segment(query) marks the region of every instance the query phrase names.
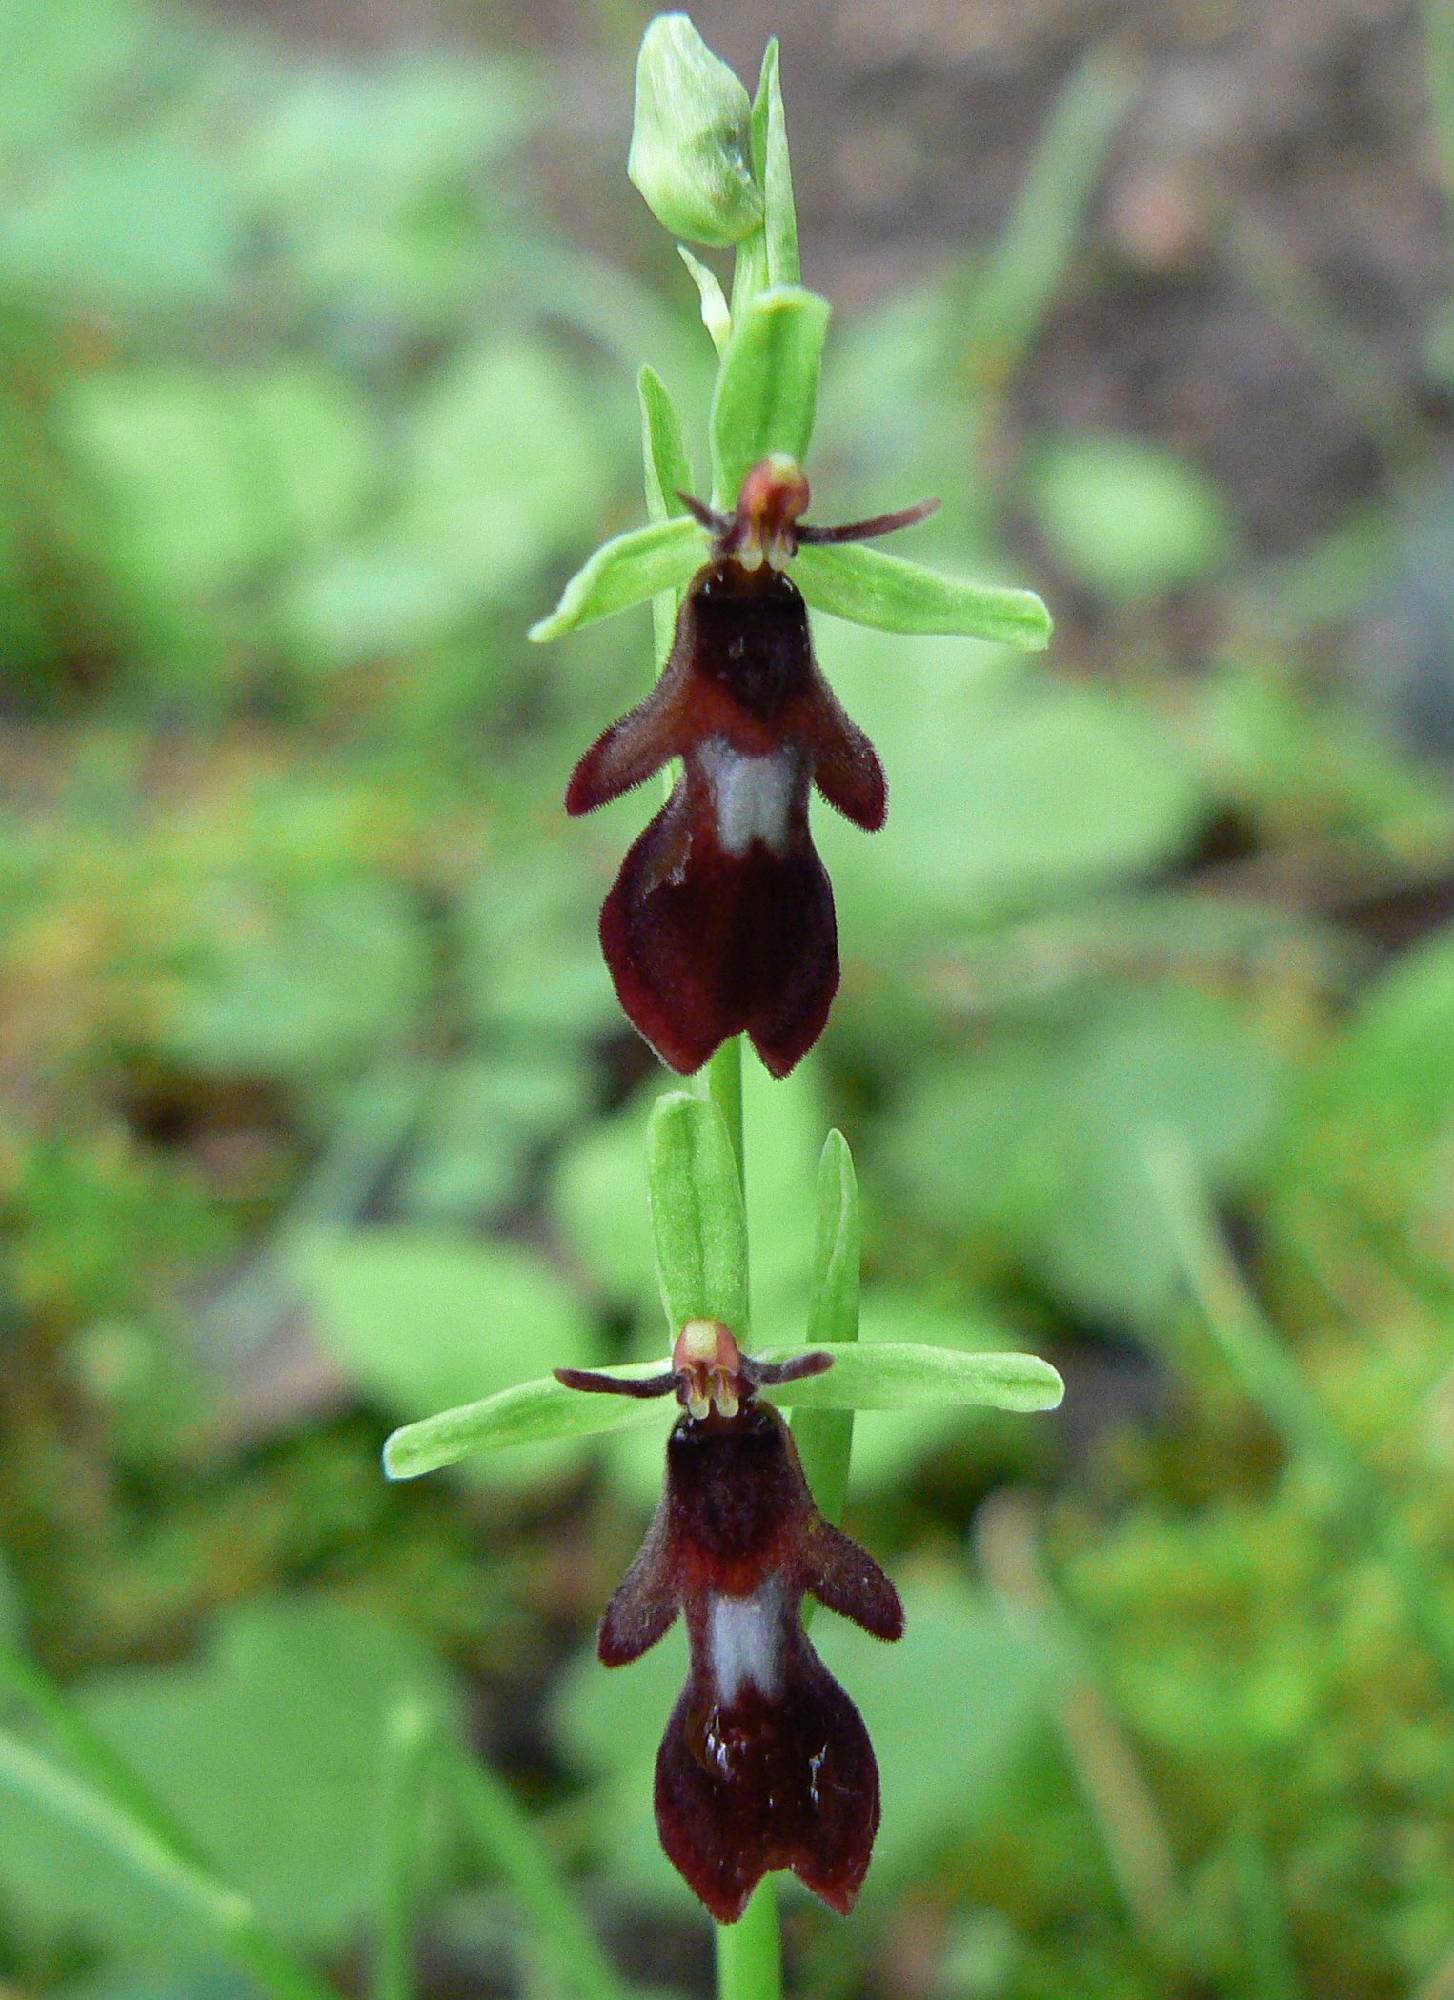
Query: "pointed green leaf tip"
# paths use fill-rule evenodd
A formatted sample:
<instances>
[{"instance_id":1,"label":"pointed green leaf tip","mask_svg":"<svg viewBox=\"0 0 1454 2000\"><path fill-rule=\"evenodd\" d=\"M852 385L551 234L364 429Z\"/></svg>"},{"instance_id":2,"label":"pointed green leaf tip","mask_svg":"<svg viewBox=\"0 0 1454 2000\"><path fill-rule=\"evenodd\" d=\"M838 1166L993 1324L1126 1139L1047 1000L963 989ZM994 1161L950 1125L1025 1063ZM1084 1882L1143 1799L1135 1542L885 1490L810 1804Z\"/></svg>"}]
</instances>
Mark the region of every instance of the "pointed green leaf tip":
<instances>
[{"instance_id":1,"label":"pointed green leaf tip","mask_svg":"<svg viewBox=\"0 0 1454 2000\"><path fill-rule=\"evenodd\" d=\"M981 585L958 579L862 544L801 547L793 561L792 575L807 603L815 609L865 626L902 633L965 636L1003 643L1025 650L1044 650L1053 629L1049 612L1036 594L1019 589Z\"/></svg>"},{"instance_id":2,"label":"pointed green leaf tip","mask_svg":"<svg viewBox=\"0 0 1454 2000\"><path fill-rule=\"evenodd\" d=\"M601 546L567 584L554 612L530 628L529 639L540 644L648 600L659 592L682 590L708 556L704 533L690 517L678 516L619 535Z\"/></svg>"},{"instance_id":3,"label":"pointed green leaf tip","mask_svg":"<svg viewBox=\"0 0 1454 2000\"><path fill-rule=\"evenodd\" d=\"M761 226L763 202L752 171L752 106L737 75L709 50L687 15L674 13L657 16L647 28L638 54L634 124L627 173L665 229L689 241L720 247L735 244Z\"/></svg>"},{"instance_id":4,"label":"pointed green leaf tip","mask_svg":"<svg viewBox=\"0 0 1454 2000\"><path fill-rule=\"evenodd\" d=\"M720 1320L744 1338L747 1324L747 1232L741 1189L731 1143L724 1120L713 1102L673 1091L660 1098L653 1109L648 1132L648 1183L661 1295L672 1340L689 1319Z\"/></svg>"}]
</instances>

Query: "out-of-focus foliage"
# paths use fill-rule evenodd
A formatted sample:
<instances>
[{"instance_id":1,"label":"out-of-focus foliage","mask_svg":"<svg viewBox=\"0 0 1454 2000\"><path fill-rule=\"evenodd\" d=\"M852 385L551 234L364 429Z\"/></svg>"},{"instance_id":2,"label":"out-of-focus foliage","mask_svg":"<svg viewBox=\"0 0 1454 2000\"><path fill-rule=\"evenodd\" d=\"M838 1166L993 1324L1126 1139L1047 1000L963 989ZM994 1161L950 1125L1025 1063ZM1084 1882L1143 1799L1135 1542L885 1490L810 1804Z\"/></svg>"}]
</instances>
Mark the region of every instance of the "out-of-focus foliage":
<instances>
[{"instance_id":1,"label":"out-of-focus foliage","mask_svg":"<svg viewBox=\"0 0 1454 2000\"><path fill-rule=\"evenodd\" d=\"M347 1977L373 1930L381 1735L401 1698L422 1701L447 1743L469 1725L642 1980L670 1987L685 1903L650 1834L649 1759L682 1667L669 1645L620 1677L595 1669L588 1637L660 1481L661 1427L387 1490L376 1453L390 1425L567 1364L658 1356L666 1345L645 1200L645 1124L662 1079L620 1021L594 942L595 909L641 801L569 829L556 807L572 759L650 674L646 612L533 651L522 636L598 538L637 523L635 366L659 367L705 463L709 348L685 273L664 299L550 226L525 161L550 79L506 57L323 62L136 0L11 0L0 49L0 1643L47 1666L280 1933ZM885 1828L861 1915L844 1928L802 1903L789 1926L797 1989L824 1998L913 1963L946 2000L1139 2000L1148 1992L1381 2000L1415 1993L1454 1945L1450 1706L1383 1548L1237 1383L1195 1308L1153 1163L1168 1140L1211 1199L1301 1381L1345 1436L1453 1619L1454 1411L1448 1376L1454 1145L1454 825L1445 782L1331 693L1318 630L1275 643L1238 609L1256 589L1235 502L1183 455L1126 435L1025 434L1015 385L1066 271L1126 83L1096 65L1072 80L1001 243L832 329L811 472L824 519L937 487L946 502L914 552L964 574L1031 575L1066 613L1051 664L815 620L823 666L890 771L890 824L874 841L819 816L838 895L845 979L829 1036L788 1088L746 1078L754 1338L796 1344L810 1296L817 1151L830 1121L849 1133L863 1186L863 1338L1048 1351L1070 1384L1063 1425L948 1413L860 1417L849 1507L907 1584L908 1638L890 1653L824 1617L814 1635L865 1709L884 1767ZM8 1799L0 1819L0 1983L71 2000L250 1993L94 1850ZM470 1863L431 1806L417 1841L431 1979L549 1991L510 1888ZM68 1748L1 1692L0 1721L67 1768ZM1203 609L1197 672L1182 672L1188 599Z\"/></svg>"}]
</instances>

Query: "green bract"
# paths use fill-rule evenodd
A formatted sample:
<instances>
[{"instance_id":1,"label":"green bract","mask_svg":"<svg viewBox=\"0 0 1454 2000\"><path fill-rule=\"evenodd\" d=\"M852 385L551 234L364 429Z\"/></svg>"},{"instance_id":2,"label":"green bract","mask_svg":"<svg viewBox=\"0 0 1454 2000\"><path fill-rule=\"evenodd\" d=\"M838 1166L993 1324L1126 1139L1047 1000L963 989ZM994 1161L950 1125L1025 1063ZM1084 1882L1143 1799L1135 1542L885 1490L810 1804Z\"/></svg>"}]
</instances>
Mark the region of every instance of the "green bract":
<instances>
[{"instance_id":1,"label":"green bract","mask_svg":"<svg viewBox=\"0 0 1454 2000\"><path fill-rule=\"evenodd\" d=\"M752 153L754 170L763 192L763 260L767 285L776 286L796 285L800 275L797 223L780 80L779 45L775 37L765 49L758 90L752 109Z\"/></svg>"},{"instance_id":2,"label":"green bract","mask_svg":"<svg viewBox=\"0 0 1454 2000\"><path fill-rule=\"evenodd\" d=\"M662 1301L672 1339L688 1320L719 1320L743 1337L748 1319L746 1219L736 1161L725 1124L714 1103L682 1092L670 1092L654 1105L648 1132L648 1183Z\"/></svg>"},{"instance_id":3,"label":"green bract","mask_svg":"<svg viewBox=\"0 0 1454 2000\"><path fill-rule=\"evenodd\" d=\"M862 544L843 546L803 547L795 557L792 574L807 603L816 609L865 626L911 634L956 635L991 640L1029 650L1042 650L1048 644L1053 624L1043 603L1034 593L1019 589L980 585L945 575Z\"/></svg>"},{"instance_id":4,"label":"green bract","mask_svg":"<svg viewBox=\"0 0 1454 2000\"><path fill-rule=\"evenodd\" d=\"M683 440L680 420L667 388L653 368L643 366L638 375L638 396L641 418L644 489L648 514L654 523L685 516L686 510L678 494L695 490L692 471ZM654 654L659 671L664 666L672 646L680 593L678 587L655 591L652 597Z\"/></svg>"},{"instance_id":5,"label":"green bract","mask_svg":"<svg viewBox=\"0 0 1454 2000\"><path fill-rule=\"evenodd\" d=\"M859 1339L860 1221L857 1179L850 1149L841 1131L830 1130L819 1159L813 1288L808 1321L809 1347L850 1344ZM852 1411L827 1408L800 1409L792 1426L806 1477L822 1512L835 1523L840 1520L846 1499L853 1435Z\"/></svg>"},{"instance_id":6,"label":"green bract","mask_svg":"<svg viewBox=\"0 0 1454 2000\"><path fill-rule=\"evenodd\" d=\"M815 422L823 346L831 309L827 301L799 286L783 286L762 291L736 312L729 341L722 356L709 420L717 503L730 509L750 468L770 454L780 453L801 462L806 458Z\"/></svg>"},{"instance_id":7,"label":"green bract","mask_svg":"<svg viewBox=\"0 0 1454 2000\"><path fill-rule=\"evenodd\" d=\"M720 356L724 350L731 332L731 313L720 283L713 271L698 259L683 245L678 244L678 254L698 289L702 321Z\"/></svg>"},{"instance_id":8,"label":"green bract","mask_svg":"<svg viewBox=\"0 0 1454 2000\"><path fill-rule=\"evenodd\" d=\"M660 222L673 234L700 243L724 247L738 242L760 226L763 203L751 167L751 106L741 81L707 47L686 14L673 13L653 19L643 39L637 62L635 118L627 172Z\"/></svg>"}]
</instances>

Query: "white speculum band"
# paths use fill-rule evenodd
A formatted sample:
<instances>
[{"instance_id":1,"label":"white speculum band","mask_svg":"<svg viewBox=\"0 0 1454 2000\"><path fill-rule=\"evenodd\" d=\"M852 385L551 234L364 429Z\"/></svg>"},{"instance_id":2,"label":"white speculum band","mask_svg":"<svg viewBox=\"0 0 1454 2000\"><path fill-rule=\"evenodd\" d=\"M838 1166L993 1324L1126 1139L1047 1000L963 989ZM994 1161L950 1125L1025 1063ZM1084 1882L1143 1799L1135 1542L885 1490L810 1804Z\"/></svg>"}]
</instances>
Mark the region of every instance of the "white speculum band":
<instances>
[{"instance_id":1,"label":"white speculum band","mask_svg":"<svg viewBox=\"0 0 1454 2000\"><path fill-rule=\"evenodd\" d=\"M702 744L698 755L712 792L716 815L718 841L725 852L735 858L744 855L754 840L760 840L778 855L786 852L798 762L795 752L785 749L763 756L745 755L734 750L723 737L712 737Z\"/></svg>"},{"instance_id":2,"label":"white speculum band","mask_svg":"<svg viewBox=\"0 0 1454 2000\"><path fill-rule=\"evenodd\" d=\"M745 1685L751 1685L770 1698L778 1692L781 1674L783 1604L780 1579L771 1578L750 1596L736 1597L714 1594L709 1605L707 1648L719 1702L729 1708Z\"/></svg>"}]
</instances>

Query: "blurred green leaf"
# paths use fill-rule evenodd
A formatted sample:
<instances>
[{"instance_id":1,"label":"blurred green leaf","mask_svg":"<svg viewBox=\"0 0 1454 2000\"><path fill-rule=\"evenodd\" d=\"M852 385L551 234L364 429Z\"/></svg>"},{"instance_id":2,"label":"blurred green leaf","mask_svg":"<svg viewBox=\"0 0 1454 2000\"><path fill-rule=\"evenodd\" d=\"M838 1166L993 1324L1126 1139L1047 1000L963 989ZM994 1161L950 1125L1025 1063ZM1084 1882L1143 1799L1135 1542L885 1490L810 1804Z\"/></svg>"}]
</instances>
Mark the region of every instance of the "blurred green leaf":
<instances>
[{"instance_id":1,"label":"blurred green leaf","mask_svg":"<svg viewBox=\"0 0 1454 2000\"><path fill-rule=\"evenodd\" d=\"M169 1037L174 1050L189 1062L216 1073L271 1074L338 1073L399 1034L423 997L423 944L405 899L384 882L361 879L286 899L274 909L240 886L235 900L223 900L211 950L188 983L183 1010Z\"/></svg>"},{"instance_id":2,"label":"blurred green leaf","mask_svg":"<svg viewBox=\"0 0 1454 2000\"><path fill-rule=\"evenodd\" d=\"M878 641L851 648L834 647L834 682L845 705L875 741L894 785L888 827L872 846L826 823L823 844L836 880L871 899L872 924L892 937L908 923L963 928L1066 890L1153 868L1177 855L1211 805L1189 757L1155 714L1135 699L1087 688L1062 688L1042 681L955 684L929 654L886 660Z\"/></svg>"},{"instance_id":3,"label":"blurred green leaf","mask_svg":"<svg viewBox=\"0 0 1454 2000\"><path fill-rule=\"evenodd\" d=\"M416 1700L451 1733L457 1727L455 1699L439 1666L397 1628L341 1604L304 1598L260 1601L228 1613L200 1657L177 1667L136 1669L94 1681L81 1695L90 1719L140 1770L230 1882L255 1901L265 1921L289 1937L319 1949L339 1950L368 1912L379 1760L386 1717L401 1697ZM54 1934L106 1939L165 1963L181 1945L171 1913L140 1898L134 1881L102 1852L13 1803L0 1821L0 1866L10 1895ZM425 1879L436 1878L440 1858L436 1828L420 1854Z\"/></svg>"},{"instance_id":4,"label":"blurred green leaf","mask_svg":"<svg viewBox=\"0 0 1454 2000\"><path fill-rule=\"evenodd\" d=\"M480 1216L510 1200L533 1151L585 1109L592 1088L585 1063L571 1054L531 1053L460 1063L445 1074L418 1135L417 1144L401 1181L400 1200L412 1219L451 1222Z\"/></svg>"},{"instance_id":5,"label":"blurred green leaf","mask_svg":"<svg viewBox=\"0 0 1454 2000\"><path fill-rule=\"evenodd\" d=\"M731 509L749 470L764 457L779 453L801 462L807 457L815 422L823 348L831 309L827 301L797 286L781 286L762 291L735 313L732 332L721 361L710 417L716 503Z\"/></svg>"},{"instance_id":6,"label":"blurred green leaf","mask_svg":"<svg viewBox=\"0 0 1454 2000\"><path fill-rule=\"evenodd\" d=\"M1197 991L1161 987L1106 994L1076 1019L1005 1030L969 1061L943 1066L906 1096L888 1128L886 1165L920 1211L957 1236L976 1229L1001 1238L1092 1314L1143 1321L1165 1305L1176 1280L1175 1259L1157 1225L1159 1210L1144 1168L1145 1135L1162 1130L1181 1134L1212 1181L1225 1187L1249 1176L1279 1105L1282 1067L1276 1056L1225 1004Z\"/></svg>"},{"instance_id":7,"label":"blurred green leaf","mask_svg":"<svg viewBox=\"0 0 1454 2000\"><path fill-rule=\"evenodd\" d=\"M1031 490L1044 532L1059 558L1082 581L1108 598L1132 600L1195 583L1225 562L1235 542L1232 520L1220 495L1207 477L1163 446L1131 438L1082 435L1040 448L1031 461Z\"/></svg>"},{"instance_id":8,"label":"blurred green leaf","mask_svg":"<svg viewBox=\"0 0 1454 2000\"><path fill-rule=\"evenodd\" d=\"M541 1258L511 1244L432 1230L395 1227L311 1232L290 1252L290 1267L308 1302L318 1332L358 1387L400 1420L415 1420L513 1387L557 1365L591 1366L603 1359L597 1336L569 1288ZM568 1454L538 1450L485 1461L490 1476L514 1484L547 1484L572 1462Z\"/></svg>"}]
</instances>

